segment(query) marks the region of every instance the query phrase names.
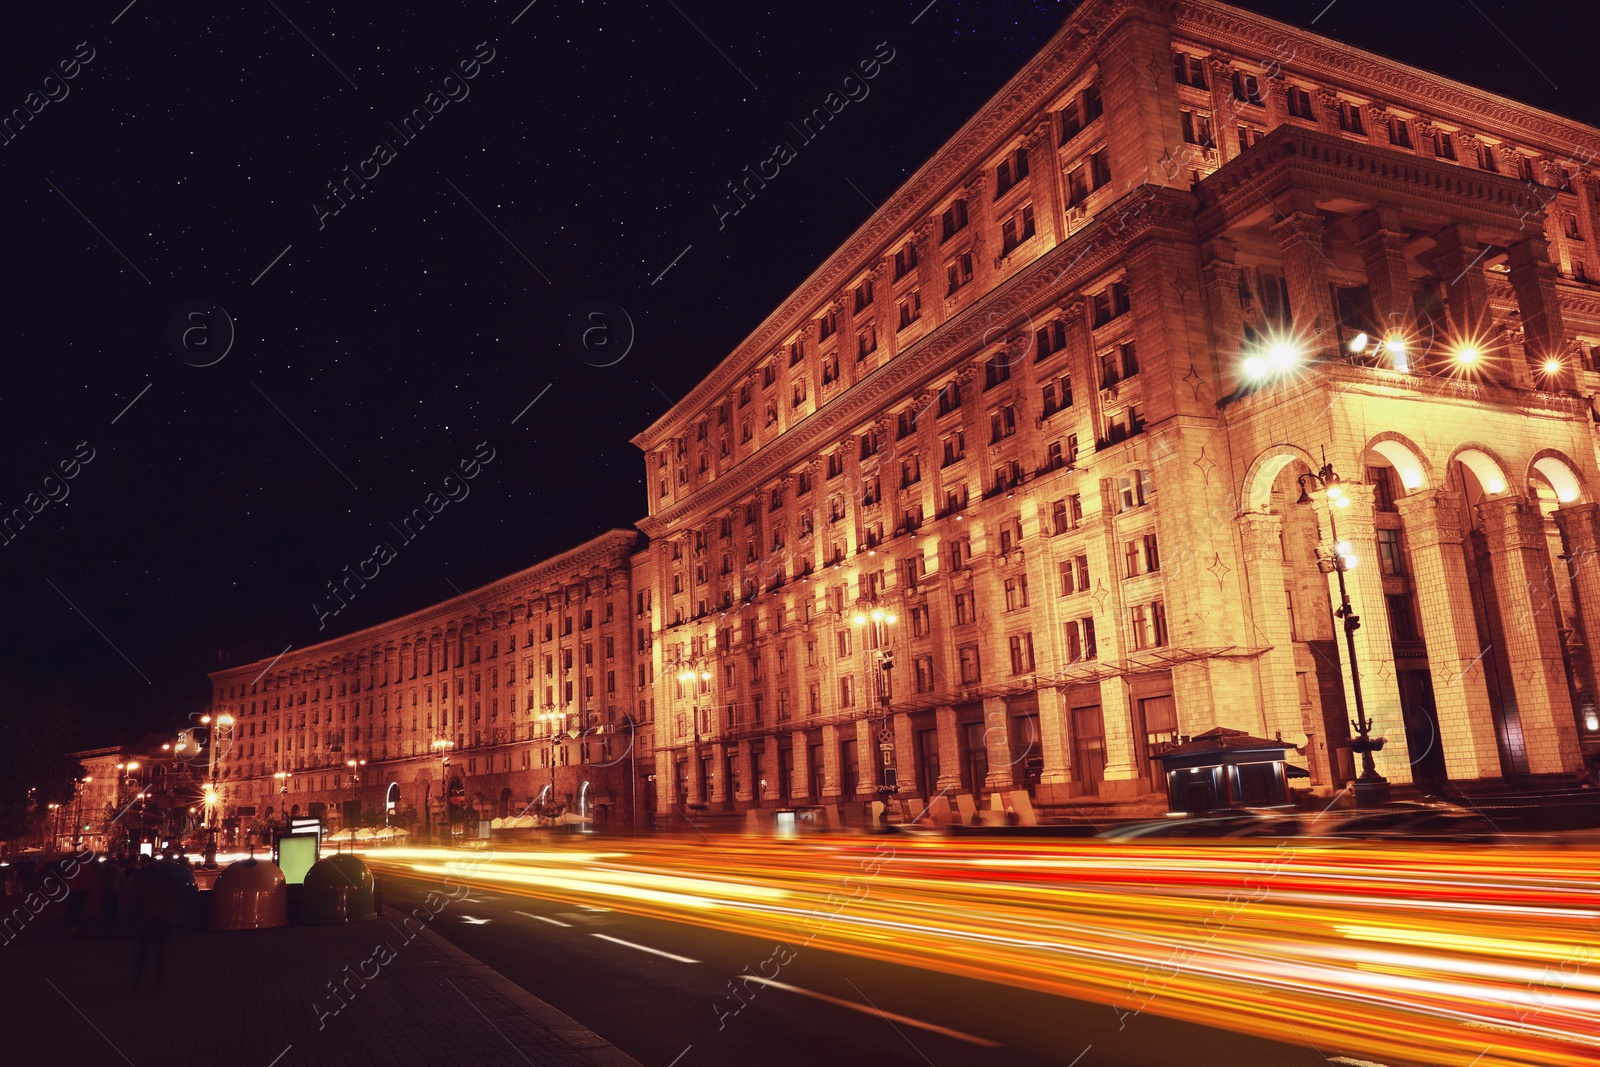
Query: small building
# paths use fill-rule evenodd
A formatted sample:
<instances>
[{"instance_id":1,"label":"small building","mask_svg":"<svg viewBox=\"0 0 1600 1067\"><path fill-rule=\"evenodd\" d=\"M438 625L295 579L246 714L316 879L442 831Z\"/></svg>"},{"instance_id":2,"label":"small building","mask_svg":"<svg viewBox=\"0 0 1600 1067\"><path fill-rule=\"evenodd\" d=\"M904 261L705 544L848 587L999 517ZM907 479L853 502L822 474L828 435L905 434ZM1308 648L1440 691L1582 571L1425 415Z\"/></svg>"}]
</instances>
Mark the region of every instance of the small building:
<instances>
[{"instance_id":1,"label":"small building","mask_svg":"<svg viewBox=\"0 0 1600 1067\"><path fill-rule=\"evenodd\" d=\"M1265 740L1238 730L1219 727L1173 745L1157 757L1162 764L1166 779L1169 809L1172 813L1201 814L1227 808L1289 807L1288 778L1308 774L1302 769L1288 765L1288 754L1295 746L1280 740Z\"/></svg>"}]
</instances>

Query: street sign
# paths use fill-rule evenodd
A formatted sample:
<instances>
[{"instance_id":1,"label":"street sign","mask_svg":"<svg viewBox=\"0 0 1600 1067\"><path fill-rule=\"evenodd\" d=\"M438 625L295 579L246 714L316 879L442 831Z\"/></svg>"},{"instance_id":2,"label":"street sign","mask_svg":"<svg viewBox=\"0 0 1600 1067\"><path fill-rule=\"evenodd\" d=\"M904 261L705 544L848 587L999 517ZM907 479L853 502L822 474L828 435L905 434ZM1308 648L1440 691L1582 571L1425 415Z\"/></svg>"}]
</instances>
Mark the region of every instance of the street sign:
<instances>
[{"instance_id":1,"label":"street sign","mask_svg":"<svg viewBox=\"0 0 1600 1067\"><path fill-rule=\"evenodd\" d=\"M892 743L894 736L892 731L888 729L881 729L877 736L880 743Z\"/></svg>"}]
</instances>

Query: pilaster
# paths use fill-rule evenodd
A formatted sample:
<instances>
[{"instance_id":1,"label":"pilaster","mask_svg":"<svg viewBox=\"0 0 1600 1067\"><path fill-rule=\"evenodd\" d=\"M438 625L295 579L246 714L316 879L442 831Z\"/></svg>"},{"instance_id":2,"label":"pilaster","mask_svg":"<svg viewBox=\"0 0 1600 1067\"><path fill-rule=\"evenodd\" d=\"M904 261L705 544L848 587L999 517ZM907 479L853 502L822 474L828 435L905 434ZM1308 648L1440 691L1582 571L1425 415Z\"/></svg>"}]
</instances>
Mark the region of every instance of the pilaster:
<instances>
[{"instance_id":1,"label":"pilaster","mask_svg":"<svg viewBox=\"0 0 1600 1067\"><path fill-rule=\"evenodd\" d=\"M1510 670L1509 682L1514 691L1530 772L1537 774L1575 771L1580 761L1577 734L1565 672L1560 633L1562 623L1546 543L1543 518L1536 504L1523 498L1510 496L1478 504L1483 521Z\"/></svg>"},{"instance_id":2,"label":"pilaster","mask_svg":"<svg viewBox=\"0 0 1600 1067\"><path fill-rule=\"evenodd\" d=\"M1481 645L1475 620L1461 521L1462 496L1447 489L1414 490L1396 501L1406 533L1414 589L1427 652L1440 736L1448 777L1459 780L1499 777L1501 770L1483 663L1486 651Z\"/></svg>"},{"instance_id":3,"label":"pilaster","mask_svg":"<svg viewBox=\"0 0 1600 1067\"><path fill-rule=\"evenodd\" d=\"M1295 669L1294 638L1285 585L1282 539L1283 517L1276 514L1251 512L1239 515L1236 520L1243 548L1243 560L1254 643L1266 649L1256 661L1261 702L1260 722L1224 722L1220 724L1249 731L1264 727L1266 738L1277 733L1290 739L1303 730Z\"/></svg>"}]
</instances>

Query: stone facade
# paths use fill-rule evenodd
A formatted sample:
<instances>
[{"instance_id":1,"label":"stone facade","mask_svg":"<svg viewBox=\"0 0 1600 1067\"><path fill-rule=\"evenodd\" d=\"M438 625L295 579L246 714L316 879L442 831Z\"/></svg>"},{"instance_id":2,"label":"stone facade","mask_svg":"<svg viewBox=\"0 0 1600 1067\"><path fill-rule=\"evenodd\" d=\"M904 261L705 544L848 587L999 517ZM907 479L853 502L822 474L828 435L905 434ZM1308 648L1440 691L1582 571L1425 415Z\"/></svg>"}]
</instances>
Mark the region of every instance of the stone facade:
<instances>
[{"instance_id":1,"label":"stone facade","mask_svg":"<svg viewBox=\"0 0 1600 1067\"><path fill-rule=\"evenodd\" d=\"M1354 772L1346 742L1355 698L1342 627L1332 616L1339 576L1317 565L1345 541L1364 707L1388 742L1378 766L1397 785L1575 772L1582 740L1599 740L1589 642L1600 638L1600 584L1595 577L1594 345L1600 340L1595 159L1599 131L1221 4L1090 0L1035 58L679 404L634 440L646 454L658 637L655 647L659 804L694 811L819 806L844 823L863 819L887 757L909 807L1089 810L1151 798L1151 757L1165 743L1221 725L1301 745L1313 785L1334 787ZM1301 477L1331 463L1346 501L1336 508Z\"/></svg>"},{"instance_id":2,"label":"stone facade","mask_svg":"<svg viewBox=\"0 0 1600 1067\"><path fill-rule=\"evenodd\" d=\"M292 763L294 802L338 800L342 758L358 750L415 794L440 778L429 741L453 737L455 766L477 759L462 788L483 809L538 788L540 737L527 713L553 683L544 658L580 648L591 636L540 636L590 606L617 654L571 677L617 676L617 691L554 702L605 718L635 712L651 808L696 817L782 807L822 809L835 822L864 822L888 765L908 811L1040 810L1064 813L1155 807L1153 756L1166 744L1221 726L1292 742L1318 788L1348 781L1355 678L1335 606L1340 575L1319 561L1346 555L1363 705L1388 743L1377 765L1397 787L1572 774L1600 731L1594 708L1600 616L1593 348L1599 343L1600 131L1216 2L1089 0L1006 86L667 414L634 439L645 455L648 498L642 550L620 533L453 602L364 633L215 675L217 702L254 729L229 769L256 789ZM496 658L536 677L502 689L501 717L480 717L477 686ZM436 728L417 696L453 683ZM1321 492L1325 464L1343 478L1340 500Z\"/></svg>"},{"instance_id":3,"label":"stone facade","mask_svg":"<svg viewBox=\"0 0 1600 1067\"><path fill-rule=\"evenodd\" d=\"M232 715L233 724L218 730L219 780L229 811L252 806L264 820L282 813L324 815L335 827L355 814L352 803L380 818L390 804L417 811L416 830L435 826L444 813L440 781L448 775L451 822L457 825L547 808L552 782L556 805L612 828L643 827L654 805L649 783L653 710L646 679L636 674L636 646L649 640L649 593L635 597L631 559L639 535L620 529L523 571L400 619L277 657L213 673L213 716Z\"/></svg>"}]
</instances>

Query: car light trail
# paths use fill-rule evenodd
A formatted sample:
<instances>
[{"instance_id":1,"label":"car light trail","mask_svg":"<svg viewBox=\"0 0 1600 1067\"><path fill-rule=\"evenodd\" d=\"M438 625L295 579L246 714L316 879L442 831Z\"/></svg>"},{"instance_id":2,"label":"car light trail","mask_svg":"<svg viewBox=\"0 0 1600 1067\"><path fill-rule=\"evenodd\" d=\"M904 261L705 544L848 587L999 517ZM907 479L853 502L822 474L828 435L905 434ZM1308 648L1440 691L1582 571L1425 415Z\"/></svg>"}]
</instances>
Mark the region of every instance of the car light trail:
<instances>
[{"instance_id":1,"label":"car light trail","mask_svg":"<svg viewBox=\"0 0 1600 1067\"><path fill-rule=\"evenodd\" d=\"M1600 1059L1600 971L1600 852L1569 848L1335 844L1309 841L1206 844L874 838L800 841L662 838L613 850L503 849L479 855L432 848L368 852L375 865L583 906L604 905L623 911L951 973L1111 1005L1129 1026L1147 1012L1385 1062L1462 1067L1586 1067Z\"/></svg>"}]
</instances>

